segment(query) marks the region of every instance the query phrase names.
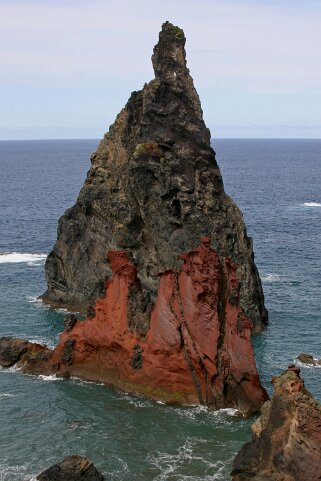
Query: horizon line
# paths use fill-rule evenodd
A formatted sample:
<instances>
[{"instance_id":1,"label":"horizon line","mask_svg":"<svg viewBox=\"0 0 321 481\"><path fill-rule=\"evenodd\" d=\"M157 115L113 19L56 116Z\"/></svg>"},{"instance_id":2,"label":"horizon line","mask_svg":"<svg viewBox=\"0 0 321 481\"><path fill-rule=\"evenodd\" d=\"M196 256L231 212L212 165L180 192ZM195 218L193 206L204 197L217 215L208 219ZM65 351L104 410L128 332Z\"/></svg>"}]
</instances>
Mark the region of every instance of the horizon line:
<instances>
[{"instance_id":1,"label":"horizon line","mask_svg":"<svg viewBox=\"0 0 321 481\"><path fill-rule=\"evenodd\" d=\"M211 137L211 142L217 140L321 140L321 137ZM0 142L30 142L53 141L100 141L102 140L101 136L100 138L89 138L83 137L85 138L67 138L61 137L63 138L48 138L16 139L0 139Z\"/></svg>"}]
</instances>

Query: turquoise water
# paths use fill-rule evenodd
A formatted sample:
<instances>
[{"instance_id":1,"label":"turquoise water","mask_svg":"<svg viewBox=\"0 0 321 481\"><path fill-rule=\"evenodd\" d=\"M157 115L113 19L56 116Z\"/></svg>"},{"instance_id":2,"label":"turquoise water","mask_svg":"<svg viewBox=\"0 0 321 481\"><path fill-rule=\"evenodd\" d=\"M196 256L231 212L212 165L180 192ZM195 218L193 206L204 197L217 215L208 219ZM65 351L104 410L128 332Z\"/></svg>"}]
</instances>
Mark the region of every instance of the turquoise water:
<instances>
[{"instance_id":1,"label":"turquoise water","mask_svg":"<svg viewBox=\"0 0 321 481\"><path fill-rule=\"evenodd\" d=\"M230 411L214 413L200 407L175 408L125 394L106 387L74 380L69 381L25 376L14 370L1 370L0 375L0 481L28 480L45 468L73 452L89 456L107 479L145 481L228 481L232 459L242 444L250 438L250 420L241 420L232 416ZM254 339L257 362L265 386L270 390L270 378L281 371L303 350L321 358L321 190L321 141L267 140L217 140L214 145L227 192L233 197L243 211L249 233L253 237L257 264L262 277L270 321L268 329ZM65 208L73 204L90 164L88 155L96 149L97 141L74 141L0 142L0 206L0 335L13 335L54 345L62 328L64 312L51 309L37 302L37 298L45 289L43 260L55 241L58 218ZM321 368L302 368L307 387L321 400Z\"/></svg>"}]
</instances>

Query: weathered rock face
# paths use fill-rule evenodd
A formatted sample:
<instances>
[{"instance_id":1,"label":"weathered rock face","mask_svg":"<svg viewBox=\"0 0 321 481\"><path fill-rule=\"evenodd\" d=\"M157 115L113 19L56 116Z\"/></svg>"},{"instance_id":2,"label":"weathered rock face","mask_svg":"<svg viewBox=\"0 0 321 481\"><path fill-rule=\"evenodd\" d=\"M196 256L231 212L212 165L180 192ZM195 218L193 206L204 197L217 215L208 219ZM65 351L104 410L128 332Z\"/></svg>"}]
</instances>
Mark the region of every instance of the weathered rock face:
<instances>
[{"instance_id":1,"label":"weathered rock face","mask_svg":"<svg viewBox=\"0 0 321 481\"><path fill-rule=\"evenodd\" d=\"M159 274L182 266L181 254L192 250L198 245L201 236L209 236L215 249L221 257L229 257L238 267L237 275L240 280L241 304L247 317L252 321L256 330L260 330L267 320L261 284L253 258L252 244L247 235L241 212L224 191L221 175L215 159L215 153L210 145L210 133L204 123L199 99L186 65L184 31L168 23L164 24L152 57L155 79L145 85L141 91L133 92L129 100L91 158L92 165L75 205L66 211L59 221L57 241L46 262L47 291L43 297L45 302L84 311L103 293L106 278L110 278L111 271L105 255L106 250L125 250L135 266L141 288L139 300L133 298L129 307L142 330L148 329L148 315L157 297L160 286ZM137 309L137 303L144 306L146 317Z\"/></svg>"},{"instance_id":2,"label":"weathered rock face","mask_svg":"<svg viewBox=\"0 0 321 481\"><path fill-rule=\"evenodd\" d=\"M157 298L152 309L146 299L144 289L137 275L137 269L126 250L109 250L108 257L113 275L107 282L104 297L96 301L91 317L84 321L67 318L58 346L48 355L47 351L29 357L34 345L27 349L27 353L19 357L18 364L22 371L37 374L41 372L67 377L72 375L87 379L101 381L131 392L140 393L166 402L185 403L201 403L214 408L235 407L246 416L258 411L267 398L266 392L261 386L257 372L250 338L252 325L240 307L240 288L234 264L228 259L222 258L211 248L209 239L204 237L199 247L181 256L183 267L169 270L159 275L159 286ZM13 345L20 345L20 341L12 341ZM8 337L3 344L8 347Z\"/></svg>"},{"instance_id":3,"label":"weathered rock face","mask_svg":"<svg viewBox=\"0 0 321 481\"><path fill-rule=\"evenodd\" d=\"M104 481L105 478L100 474L91 461L87 458L75 455L66 458L60 463L52 466L36 477L37 481Z\"/></svg>"},{"instance_id":4,"label":"weathered rock face","mask_svg":"<svg viewBox=\"0 0 321 481\"><path fill-rule=\"evenodd\" d=\"M252 441L244 445L234 461L232 476L234 481L248 480L257 481L316 481L321 479L321 406L304 387L304 383L299 374L300 370L292 365L288 370L279 377L273 379L274 389L273 399L264 404L260 419L252 426L253 434Z\"/></svg>"}]
</instances>

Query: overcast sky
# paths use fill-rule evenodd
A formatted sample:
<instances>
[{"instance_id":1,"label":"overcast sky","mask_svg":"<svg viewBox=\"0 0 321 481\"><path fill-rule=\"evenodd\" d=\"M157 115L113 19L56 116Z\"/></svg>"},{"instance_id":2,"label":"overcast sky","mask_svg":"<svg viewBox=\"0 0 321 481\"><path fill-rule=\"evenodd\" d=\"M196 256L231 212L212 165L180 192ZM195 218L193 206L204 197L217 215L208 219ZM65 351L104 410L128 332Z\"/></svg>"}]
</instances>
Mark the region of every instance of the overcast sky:
<instances>
[{"instance_id":1,"label":"overcast sky","mask_svg":"<svg viewBox=\"0 0 321 481\"><path fill-rule=\"evenodd\" d=\"M184 29L187 40L186 47L188 64L202 102L204 117L213 137L291 137L321 138L321 0L70 0L0 0L0 100L1 104L0 139L83 138L100 138L128 99L131 91L139 89L154 76L150 59L162 23L168 20Z\"/></svg>"}]
</instances>

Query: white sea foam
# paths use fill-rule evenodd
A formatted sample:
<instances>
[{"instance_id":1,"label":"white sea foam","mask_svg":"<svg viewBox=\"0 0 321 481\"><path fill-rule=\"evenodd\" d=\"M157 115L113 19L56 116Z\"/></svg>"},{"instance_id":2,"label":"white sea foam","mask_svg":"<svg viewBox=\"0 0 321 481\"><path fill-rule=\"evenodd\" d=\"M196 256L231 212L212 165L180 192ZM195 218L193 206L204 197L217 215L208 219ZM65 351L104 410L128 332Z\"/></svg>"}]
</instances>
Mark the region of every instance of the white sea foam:
<instances>
[{"instance_id":1,"label":"white sea foam","mask_svg":"<svg viewBox=\"0 0 321 481\"><path fill-rule=\"evenodd\" d=\"M56 381L60 381L64 379L62 377L58 377L55 375L38 375L36 377L44 381L49 382Z\"/></svg>"},{"instance_id":2,"label":"white sea foam","mask_svg":"<svg viewBox=\"0 0 321 481\"><path fill-rule=\"evenodd\" d=\"M5 373L16 373L20 371L22 369L15 366L12 366L8 368L3 368L5 367L0 366L0 372Z\"/></svg>"},{"instance_id":3,"label":"white sea foam","mask_svg":"<svg viewBox=\"0 0 321 481\"><path fill-rule=\"evenodd\" d=\"M304 205L302 206L309 207L321 207L321 203L313 202L306 202L302 204Z\"/></svg>"},{"instance_id":4,"label":"white sea foam","mask_svg":"<svg viewBox=\"0 0 321 481\"><path fill-rule=\"evenodd\" d=\"M0 253L0 264L19 263L26 263L31 266L39 265L43 264L47 256L47 254L37 253L22 253L14 252L8 253Z\"/></svg>"},{"instance_id":5,"label":"white sea foam","mask_svg":"<svg viewBox=\"0 0 321 481\"><path fill-rule=\"evenodd\" d=\"M240 415L240 411L234 408L223 408L219 410L214 413L220 414L224 414L225 415L235 417L233 416L238 416Z\"/></svg>"},{"instance_id":6,"label":"white sea foam","mask_svg":"<svg viewBox=\"0 0 321 481\"><path fill-rule=\"evenodd\" d=\"M0 400L5 399L11 398L15 397L15 395L10 393L0 393Z\"/></svg>"},{"instance_id":7,"label":"white sea foam","mask_svg":"<svg viewBox=\"0 0 321 481\"><path fill-rule=\"evenodd\" d=\"M77 384L83 385L86 384L100 386L104 386L105 384L101 382L97 381L92 381L84 380L80 378L75 376L71 376L70 380Z\"/></svg>"},{"instance_id":8,"label":"white sea foam","mask_svg":"<svg viewBox=\"0 0 321 481\"><path fill-rule=\"evenodd\" d=\"M134 406L136 408L148 408L153 406L152 401L149 400L138 395L131 395L125 392L120 392L121 396L121 399L125 399L129 404Z\"/></svg>"},{"instance_id":9,"label":"white sea foam","mask_svg":"<svg viewBox=\"0 0 321 481\"><path fill-rule=\"evenodd\" d=\"M213 462L207 459L197 447L202 443L206 443L207 439L197 438L187 438L184 444L178 448L175 452L169 453L156 451L148 455L147 460L150 464L160 472L154 479L154 481L165 481L169 479L176 479L194 481L198 481L201 479L204 481L223 480L224 462L220 461ZM201 466L204 473L202 476L184 475L182 472L182 468L184 471L184 466L197 462Z\"/></svg>"},{"instance_id":10,"label":"white sea foam","mask_svg":"<svg viewBox=\"0 0 321 481\"><path fill-rule=\"evenodd\" d=\"M31 304L35 304L38 307L50 310L53 310L59 313L64 315L69 314L81 315L81 313L79 312L71 311L65 308L56 308L50 305L43 302L42 299L37 296L27 296L26 298L27 302Z\"/></svg>"},{"instance_id":11,"label":"white sea foam","mask_svg":"<svg viewBox=\"0 0 321 481\"><path fill-rule=\"evenodd\" d=\"M28 303L34 303L39 304L43 306L45 306L41 298L40 298L36 296L28 296L27 299Z\"/></svg>"},{"instance_id":12,"label":"white sea foam","mask_svg":"<svg viewBox=\"0 0 321 481\"><path fill-rule=\"evenodd\" d=\"M27 338L28 342L36 344L44 345L49 348L53 348L57 345L56 344L55 342L44 338L39 336L35 336L32 338L28 339ZM24 340L25 339L29 336L23 336Z\"/></svg>"},{"instance_id":13,"label":"white sea foam","mask_svg":"<svg viewBox=\"0 0 321 481\"><path fill-rule=\"evenodd\" d=\"M26 481L36 481L36 475L32 476L26 473L31 472L32 467L30 463L26 463L22 465L17 466L11 465L10 461L6 458L2 460L0 467L0 481L11 481L15 480Z\"/></svg>"},{"instance_id":14,"label":"white sea foam","mask_svg":"<svg viewBox=\"0 0 321 481\"><path fill-rule=\"evenodd\" d=\"M278 274L269 273L261 275L261 278L263 282L268 282L272 283L277 282L281 282L285 280L285 276L282 276Z\"/></svg>"},{"instance_id":15,"label":"white sea foam","mask_svg":"<svg viewBox=\"0 0 321 481\"><path fill-rule=\"evenodd\" d=\"M303 363L296 358L292 362L301 368L312 369L321 369L321 365L319 364L317 364ZM318 358L314 358L314 361L318 361L319 360Z\"/></svg>"},{"instance_id":16,"label":"white sea foam","mask_svg":"<svg viewBox=\"0 0 321 481\"><path fill-rule=\"evenodd\" d=\"M129 468L127 463L126 462L126 461L119 457L115 456L111 456L108 458L113 458L114 462L112 464L118 466L108 474L112 477L110 479L121 479L125 474L129 472ZM119 478L120 474L122 477L120 478Z\"/></svg>"}]
</instances>

